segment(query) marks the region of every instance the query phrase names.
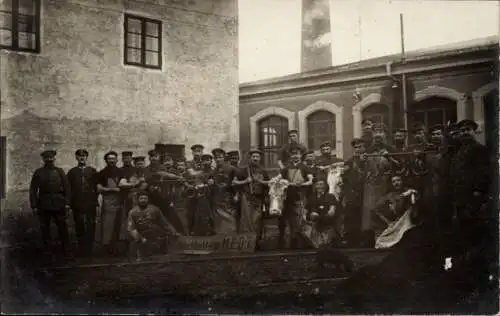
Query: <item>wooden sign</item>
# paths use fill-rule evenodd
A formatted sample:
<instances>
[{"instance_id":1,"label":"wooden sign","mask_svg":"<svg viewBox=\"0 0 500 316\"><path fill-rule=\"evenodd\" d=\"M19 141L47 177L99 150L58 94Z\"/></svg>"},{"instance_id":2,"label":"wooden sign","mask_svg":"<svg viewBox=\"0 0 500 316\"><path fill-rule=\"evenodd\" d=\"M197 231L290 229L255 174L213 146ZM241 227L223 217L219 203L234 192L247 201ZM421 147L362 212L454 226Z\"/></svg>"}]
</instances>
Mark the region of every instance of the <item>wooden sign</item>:
<instances>
[{"instance_id":1,"label":"wooden sign","mask_svg":"<svg viewBox=\"0 0 500 316\"><path fill-rule=\"evenodd\" d=\"M176 244L173 248L173 252L187 254L198 254L221 253L243 253L254 252L256 244L256 234L241 234L239 235L226 235L204 236L183 236L178 239Z\"/></svg>"}]
</instances>

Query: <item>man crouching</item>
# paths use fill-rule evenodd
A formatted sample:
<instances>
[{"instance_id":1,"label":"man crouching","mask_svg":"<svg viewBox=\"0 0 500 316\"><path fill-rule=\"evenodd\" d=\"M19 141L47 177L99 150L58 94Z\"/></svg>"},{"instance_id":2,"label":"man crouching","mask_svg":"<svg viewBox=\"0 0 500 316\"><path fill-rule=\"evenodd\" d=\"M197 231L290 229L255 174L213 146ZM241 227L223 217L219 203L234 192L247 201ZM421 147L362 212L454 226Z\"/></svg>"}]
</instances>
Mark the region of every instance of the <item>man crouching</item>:
<instances>
[{"instance_id":1,"label":"man crouching","mask_svg":"<svg viewBox=\"0 0 500 316\"><path fill-rule=\"evenodd\" d=\"M167 239L170 235L177 237L181 235L176 232L174 228L170 225L162 214L159 208L149 203L149 196L146 191L142 191L137 194L137 205L131 209L128 215L128 232L132 238L131 247L131 253L136 255L138 262L143 257L158 254L165 253L167 245Z\"/></svg>"}]
</instances>

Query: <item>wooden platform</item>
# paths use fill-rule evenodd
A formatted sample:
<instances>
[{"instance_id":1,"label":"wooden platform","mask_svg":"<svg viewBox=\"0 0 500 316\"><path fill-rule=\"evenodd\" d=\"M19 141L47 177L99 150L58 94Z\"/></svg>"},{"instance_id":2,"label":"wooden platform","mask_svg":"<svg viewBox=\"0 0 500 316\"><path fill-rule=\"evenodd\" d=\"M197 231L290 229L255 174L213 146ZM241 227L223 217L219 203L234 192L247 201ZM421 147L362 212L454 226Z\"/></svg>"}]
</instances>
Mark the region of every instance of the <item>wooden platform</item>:
<instances>
[{"instance_id":1,"label":"wooden platform","mask_svg":"<svg viewBox=\"0 0 500 316\"><path fill-rule=\"evenodd\" d=\"M279 293L283 291L313 291L321 284L329 286L349 276L347 272L335 267L318 268L316 260L316 251L275 251L247 254L215 255L168 255L139 262L128 261L74 262L73 264L39 267L36 274L36 280L46 288L51 290L51 294L62 299L90 297L128 297L164 295L213 295L217 296L246 294L252 295L263 291L267 293ZM343 249L339 251L347 256L354 263L356 268L380 262L390 251L370 249Z\"/></svg>"}]
</instances>

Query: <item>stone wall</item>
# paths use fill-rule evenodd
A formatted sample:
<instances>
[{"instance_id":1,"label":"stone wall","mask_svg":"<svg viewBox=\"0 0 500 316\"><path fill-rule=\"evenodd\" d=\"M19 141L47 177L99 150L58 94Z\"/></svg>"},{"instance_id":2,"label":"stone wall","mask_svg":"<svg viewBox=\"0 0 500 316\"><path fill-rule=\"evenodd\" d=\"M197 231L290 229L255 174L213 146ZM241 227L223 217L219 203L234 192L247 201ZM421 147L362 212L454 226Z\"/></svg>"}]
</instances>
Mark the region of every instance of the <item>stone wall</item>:
<instances>
[{"instance_id":1,"label":"stone wall","mask_svg":"<svg viewBox=\"0 0 500 316\"><path fill-rule=\"evenodd\" d=\"M58 164L67 170L74 165L74 149L85 146L90 152L89 160L94 166L103 167L103 154L110 149L119 151L127 149L144 154L158 142L184 144L201 143L210 148L226 144L237 146L238 139L237 0L116 0L110 1L48 0L42 2L41 21L41 52L36 54L0 51L1 135L7 137L7 207L22 207L17 196L26 190L32 172L41 164L39 151L51 147L58 151ZM159 71L124 65L124 12L162 21L163 68Z\"/></svg>"}]
</instances>

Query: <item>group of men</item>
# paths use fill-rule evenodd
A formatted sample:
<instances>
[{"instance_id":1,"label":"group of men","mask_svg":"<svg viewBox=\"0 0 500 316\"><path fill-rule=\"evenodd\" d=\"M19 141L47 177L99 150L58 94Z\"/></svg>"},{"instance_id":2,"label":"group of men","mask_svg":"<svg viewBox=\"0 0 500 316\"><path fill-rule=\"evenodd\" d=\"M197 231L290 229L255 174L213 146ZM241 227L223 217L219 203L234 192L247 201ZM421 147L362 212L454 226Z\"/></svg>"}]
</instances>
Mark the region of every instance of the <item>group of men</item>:
<instances>
[{"instance_id":1,"label":"group of men","mask_svg":"<svg viewBox=\"0 0 500 316\"><path fill-rule=\"evenodd\" d=\"M53 219L57 226L63 250L66 254L70 244L65 215L72 209L80 253L86 256L91 256L96 237L104 248L114 252L119 241L128 240L135 248L138 256L152 249L164 249L169 236L191 235L204 236L219 234L256 233L260 239L262 232L262 218L268 208L268 187L270 176L262 164L263 153L258 150L249 150L247 166L241 166L239 151L226 152L220 148L213 149L211 154L205 153L202 145L191 146L193 159L189 161L182 157L173 158L159 145L149 152L149 166L144 156L133 156L132 152L122 152L122 166L118 168L118 154L112 150L104 155L106 167L99 172L87 164L88 152L82 148L75 152L77 165L66 174L54 164L56 152L51 150L41 153L45 165L34 173L30 188L30 200L33 211L39 215L43 242L50 243L50 224ZM412 128L411 145L407 146L409 135L402 129L395 130L391 142L388 137L386 126L365 120L363 124L363 137L352 140L353 156L344 162L332 154L332 145L327 141L320 146L320 157L298 142L298 130L288 131L289 141L280 151L278 161L281 177L289 181L282 213L278 220L280 246L285 247L285 229L289 227L290 247L296 247L300 238L306 208L306 220L315 222L320 231L335 231L328 242L337 242L354 247L372 247L377 234L402 214L397 209L404 190L409 187L419 193L419 206L416 221L431 217L440 225L448 225L455 217L472 216L490 197L491 162L488 150L474 139L477 123L467 120L447 126L432 126L430 140L422 123ZM344 165L340 197L328 194L328 170L339 163ZM96 236L96 217L100 218L99 234ZM98 195L102 198L99 206Z\"/></svg>"}]
</instances>

